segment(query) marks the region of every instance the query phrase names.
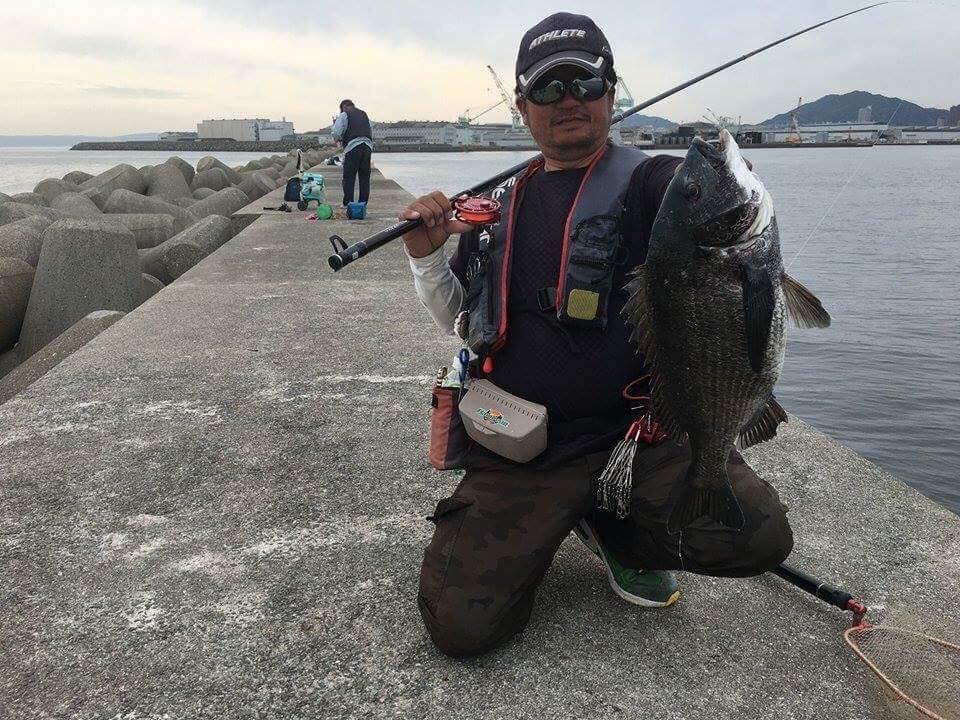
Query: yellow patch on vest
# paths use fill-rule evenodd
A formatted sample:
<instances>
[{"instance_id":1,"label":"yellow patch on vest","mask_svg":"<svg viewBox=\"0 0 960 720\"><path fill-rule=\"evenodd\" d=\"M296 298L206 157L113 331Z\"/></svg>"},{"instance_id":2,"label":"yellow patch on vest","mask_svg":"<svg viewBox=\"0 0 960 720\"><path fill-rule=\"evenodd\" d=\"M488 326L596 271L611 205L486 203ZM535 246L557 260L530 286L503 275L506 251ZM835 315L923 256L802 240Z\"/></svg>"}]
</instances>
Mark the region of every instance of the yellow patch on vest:
<instances>
[{"instance_id":1,"label":"yellow patch on vest","mask_svg":"<svg viewBox=\"0 0 960 720\"><path fill-rule=\"evenodd\" d=\"M600 295L598 293L580 289L572 289L568 296L567 307L567 315L572 318L587 321L594 320L597 316Z\"/></svg>"}]
</instances>

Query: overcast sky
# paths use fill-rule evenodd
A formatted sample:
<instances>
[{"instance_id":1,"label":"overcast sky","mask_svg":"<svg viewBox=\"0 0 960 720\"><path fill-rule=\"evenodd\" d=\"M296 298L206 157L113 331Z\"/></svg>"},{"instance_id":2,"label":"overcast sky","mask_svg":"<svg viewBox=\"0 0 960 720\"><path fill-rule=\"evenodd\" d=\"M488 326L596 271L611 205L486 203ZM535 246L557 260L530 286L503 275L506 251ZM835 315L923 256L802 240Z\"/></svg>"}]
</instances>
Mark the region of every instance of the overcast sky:
<instances>
[{"instance_id":1,"label":"overcast sky","mask_svg":"<svg viewBox=\"0 0 960 720\"><path fill-rule=\"evenodd\" d=\"M1 0L4 8L0 39L0 134L103 134L194 129L198 120L214 117L287 117L301 132L329 124L341 97L351 97L376 120L446 119L493 104L498 98L485 66L492 63L511 90L516 49L524 30L556 9L590 14L605 31L612 45L617 68L639 101L774 38L857 6L853 3L807 0L803 2L623 1L550 3L491 0L469 3L420 3L380 0L358 3L303 1L295 3L258 0L153 0L47 0L33 3ZM960 103L960 1L921 1L892 4L839 22L755 58L647 111L681 121L699 118L708 109L753 123L793 107L800 95L806 100L857 89L906 98L925 106L947 107ZM505 120L508 114L498 109L483 119Z\"/></svg>"}]
</instances>

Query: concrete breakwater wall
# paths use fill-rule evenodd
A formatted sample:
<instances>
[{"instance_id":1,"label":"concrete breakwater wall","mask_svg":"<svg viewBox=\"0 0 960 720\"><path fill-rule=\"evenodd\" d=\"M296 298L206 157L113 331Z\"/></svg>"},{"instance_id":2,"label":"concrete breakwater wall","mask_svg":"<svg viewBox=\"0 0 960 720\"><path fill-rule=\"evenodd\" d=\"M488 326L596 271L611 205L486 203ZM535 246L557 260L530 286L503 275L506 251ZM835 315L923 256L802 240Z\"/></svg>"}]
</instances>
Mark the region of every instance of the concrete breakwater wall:
<instances>
[{"instance_id":1,"label":"concrete breakwater wall","mask_svg":"<svg viewBox=\"0 0 960 720\"><path fill-rule=\"evenodd\" d=\"M114 142L82 142L73 146L70 150L122 151L126 150L143 151L188 152L250 152L283 153L300 149L330 150L333 155L334 146L321 146L315 141L292 140L288 141L262 141L252 142L223 139L210 139L194 141L136 141Z\"/></svg>"},{"instance_id":2,"label":"concrete breakwater wall","mask_svg":"<svg viewBox=\"0 0 960 720\"><path fill-rule=\"evenodd\" d=\"M390 224L410 195L375 173L367 220L308 223L302 213L269 213L279 189L241 212L259 216L244 231L0 408L0 705L11 718L287 718L656 719L869 720L880 717L872 682L841 639L848 617L771 578L717 579L681 573L681 602L664 611L642 611L611 593L602 564L573 537L562 544L538 594L531 623L519 637L485 658L458 663L438 653L423 630L416 603L419 564L433 527L423 518L457 486L458 473L435 473L425 461L431 377L456 351L416 301L401 243L392 243L334 275L326 266L332 232L352 243ZM896 608L926 609L938 631L960 621L956 582L960 552L960 519L794 417L773 441L746 451L748 460L789 506L796 543L792 562L895 614ZM327 197L336 198L338 172L330 168Z\"/></svg>"},{"instance_id":3,"label":"concrete breakwater wall","mask_svg":"<svg viewBox=\"0 0 960 720\"><path fill-rule=\"evenodd\" d=\"M230 167L213 157L202 158L195 167L175 156L162 164L137 168L123 163L96 176L80 171L40 181L32 192L0 196L0 404L8 399L82 343L165 287L242 230L255 216L234 216L237 211L286 183L287 178L297 173L296 150ZM304 154L307 167L318 164L327 155L311 149Z\"/></svg>"}]
</instances>

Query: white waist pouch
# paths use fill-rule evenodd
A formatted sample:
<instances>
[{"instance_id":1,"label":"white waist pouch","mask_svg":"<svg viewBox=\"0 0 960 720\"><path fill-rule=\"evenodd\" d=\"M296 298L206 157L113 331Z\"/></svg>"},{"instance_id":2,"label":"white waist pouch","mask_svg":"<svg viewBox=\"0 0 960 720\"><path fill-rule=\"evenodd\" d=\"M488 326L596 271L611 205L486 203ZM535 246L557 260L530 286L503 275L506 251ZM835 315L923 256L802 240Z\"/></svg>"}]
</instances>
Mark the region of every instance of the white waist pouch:
<instances>
[{"instance_id":1,"label":"white waist pouch","mask_svg":"<svg viewBox=\"0 0 960 720\"><path fill-rule=\"evenodd\" d=\"M459 404L459 410L467 435L477 443L501 456L519 463L528 462L542 453L547 445L548 420L546 407L520 398L501 389L487 380L475 380L470 383L469 388Z\"/></svg>"}]
</instances>

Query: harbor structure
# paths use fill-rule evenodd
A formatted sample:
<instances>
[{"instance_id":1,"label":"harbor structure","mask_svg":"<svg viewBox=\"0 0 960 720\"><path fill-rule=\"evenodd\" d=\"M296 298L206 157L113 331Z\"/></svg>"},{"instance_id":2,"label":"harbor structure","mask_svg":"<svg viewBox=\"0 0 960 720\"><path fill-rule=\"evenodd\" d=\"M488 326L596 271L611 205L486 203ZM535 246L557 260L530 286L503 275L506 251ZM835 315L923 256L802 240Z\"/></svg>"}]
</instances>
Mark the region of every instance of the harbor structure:
<instances>
[{"instance_id":1,"label":"harbor structure","mask_svg":"<svg viewBox=\"0 0 960 720\"><path fill-rule=\"evenodd\" d=\"M199 139L198 132L190 131L167 131L159 134L159 141L164 142L174 142L195 141Z\"/></svg>"},{"instance_id":2,"label":"harbor structure","mask_svg":"<svg viewBox=\"0 0 960 720\"><path fill-rule=\"evenodd\" d=\"M198 135L199 139L231 139L239 141L279 141L285 136L294 134L294 123L285 120L277 121L260 118L251 119L210 119L201 121L197 126Z\"/></svg>"}]
</instances>

